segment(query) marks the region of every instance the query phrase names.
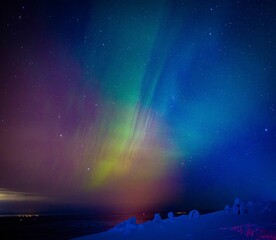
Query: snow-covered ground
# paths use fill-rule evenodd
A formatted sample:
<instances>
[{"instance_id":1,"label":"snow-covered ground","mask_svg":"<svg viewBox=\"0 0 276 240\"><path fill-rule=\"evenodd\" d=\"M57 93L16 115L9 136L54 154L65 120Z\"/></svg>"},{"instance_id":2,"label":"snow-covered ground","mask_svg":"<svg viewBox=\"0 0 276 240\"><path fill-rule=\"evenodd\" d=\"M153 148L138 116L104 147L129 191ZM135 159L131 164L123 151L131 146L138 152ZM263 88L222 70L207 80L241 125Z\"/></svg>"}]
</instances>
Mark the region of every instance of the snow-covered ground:
<instances>
[{"instance_id":1,"label":"snow-covered ground","mask_svg":"<svg viewBox=\"0 0 276 240\"><path fill-rule=\"evenodd\" d=\"M161 219L157 213L153 220L142 224L136 224L136 219L134 218L128 220L116 226L112 229L106 232L77 238L74 240L142 240L165 239L171 240L194 239L236 239L247 239L270 240L276 240L276 202L249 202L245 204L237 198L232 206L227 206L224 210L208 214L201 215L196 211L191 211L190 215L185 215L174 218L172 213L168 213L168 219Z\"/></svg>"}]
</instances>

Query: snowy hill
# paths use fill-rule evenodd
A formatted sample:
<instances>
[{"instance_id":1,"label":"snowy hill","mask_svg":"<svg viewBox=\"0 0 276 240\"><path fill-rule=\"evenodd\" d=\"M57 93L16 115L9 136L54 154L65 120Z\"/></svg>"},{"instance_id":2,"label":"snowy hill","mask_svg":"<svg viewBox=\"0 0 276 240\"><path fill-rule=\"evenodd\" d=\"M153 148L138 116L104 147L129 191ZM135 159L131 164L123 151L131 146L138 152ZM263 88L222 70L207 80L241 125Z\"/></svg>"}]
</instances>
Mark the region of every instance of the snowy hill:
<instances>
[{"instance_id":1,"label":"snowy hill","mask_svg":"<svg viewBox=\"0 0 276 240\"><path fill-rule=\"evenodd\" d=\"M162 220L156 213L154 220L141 224L136 224L136 219L132 218L116 226L112 229L103 233L76 238L75 240L128 240L167 239L181 240L182 239L257 239L276 240L276 202L248 202L247 204L243 204L238 198L232 207L228 206L224 210L204 215L198 215L198 211L194 211L189 214L174 218L171 212L167 219Z\"/></svg>"}]
</instances>

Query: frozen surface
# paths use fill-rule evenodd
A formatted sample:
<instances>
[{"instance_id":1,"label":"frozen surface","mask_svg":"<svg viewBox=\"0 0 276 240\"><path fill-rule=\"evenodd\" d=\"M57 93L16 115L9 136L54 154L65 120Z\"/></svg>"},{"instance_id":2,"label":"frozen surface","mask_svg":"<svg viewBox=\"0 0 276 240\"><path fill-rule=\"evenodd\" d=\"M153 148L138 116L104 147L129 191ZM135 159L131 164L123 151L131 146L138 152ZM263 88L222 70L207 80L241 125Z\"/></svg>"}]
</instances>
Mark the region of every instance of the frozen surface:
<instances>
[{"instance_id":1,"label":"frozen surface","mask_svg":"<svg viewBox=\"0 0 276 240\"><path fill-rule=\"evenodd\" d=\"M232 206L227 206L224 210L204 215L199 215L195 209L191 214L178 217L174 217L170 213L170 218L161 220L157 214L153 220L142 224L136 224L136 219L132 218L118 225L109 231L97 234L77 238L74 240L122 240L171 239L175 240L188 239L243 239L276 240L276 202L251 202L245 203L238 199L237 198Z\"/></svg>"}]
</instances>

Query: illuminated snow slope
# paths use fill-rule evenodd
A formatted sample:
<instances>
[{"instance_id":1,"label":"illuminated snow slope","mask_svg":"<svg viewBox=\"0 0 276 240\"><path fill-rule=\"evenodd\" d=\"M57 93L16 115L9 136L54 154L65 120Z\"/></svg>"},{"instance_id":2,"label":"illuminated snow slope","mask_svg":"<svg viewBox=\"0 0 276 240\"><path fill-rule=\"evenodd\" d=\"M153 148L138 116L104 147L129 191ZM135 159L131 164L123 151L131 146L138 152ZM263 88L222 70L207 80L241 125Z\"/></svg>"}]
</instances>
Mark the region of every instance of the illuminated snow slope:
<instances>
[{"instance_id":1,"label":"illuminated snow slope","mask_svg":"<svg viewBox=\"0 0 276 240\"><path fill-rule=\"evenodd\" d=\"M247 213L240 215L234 213L234 208L230 208L220 211L200 216L197 218L192 218L187 215L158 221L158 219L142 224L135 224L135 218L122 223L109 231L98 234L86 236L75 239L76 240L112 240L131 240L136 240L141 239L145 240L150 239L172 239L176 240L185 239L257 239L263 239L276 240L276 202L265 203L249 202L246 206Z\"/></svg>"}]
</instances>

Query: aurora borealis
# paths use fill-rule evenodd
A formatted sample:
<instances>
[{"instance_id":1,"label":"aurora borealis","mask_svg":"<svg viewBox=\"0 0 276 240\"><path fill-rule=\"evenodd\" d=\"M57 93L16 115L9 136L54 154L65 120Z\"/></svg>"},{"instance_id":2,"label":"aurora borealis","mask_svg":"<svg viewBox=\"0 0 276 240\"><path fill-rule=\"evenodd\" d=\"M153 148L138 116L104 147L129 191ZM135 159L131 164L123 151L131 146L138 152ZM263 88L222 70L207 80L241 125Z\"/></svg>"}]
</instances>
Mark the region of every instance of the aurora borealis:
<instances>
[{"instance_id":1,"label":"aurora borealis","mask_svg":"<svg viewBox=\"0 0 276 240\"><path fill-rule=\"evenodd\" d=\"M23 208L32 196L44 206L48 204L68 204L96 208L138 211L171 207L180 209L192 207L210 208L223 205L237 195L246 199L260 196L272 199L276 199L275 154L276 141L275 82L275 18L271 1L226 1L7 1L2 4L1 14L0 131L0 192L25 193L30 197L19 201ZM7 195L0 202L7 202Z\"/></svg>"}]
</instances>

